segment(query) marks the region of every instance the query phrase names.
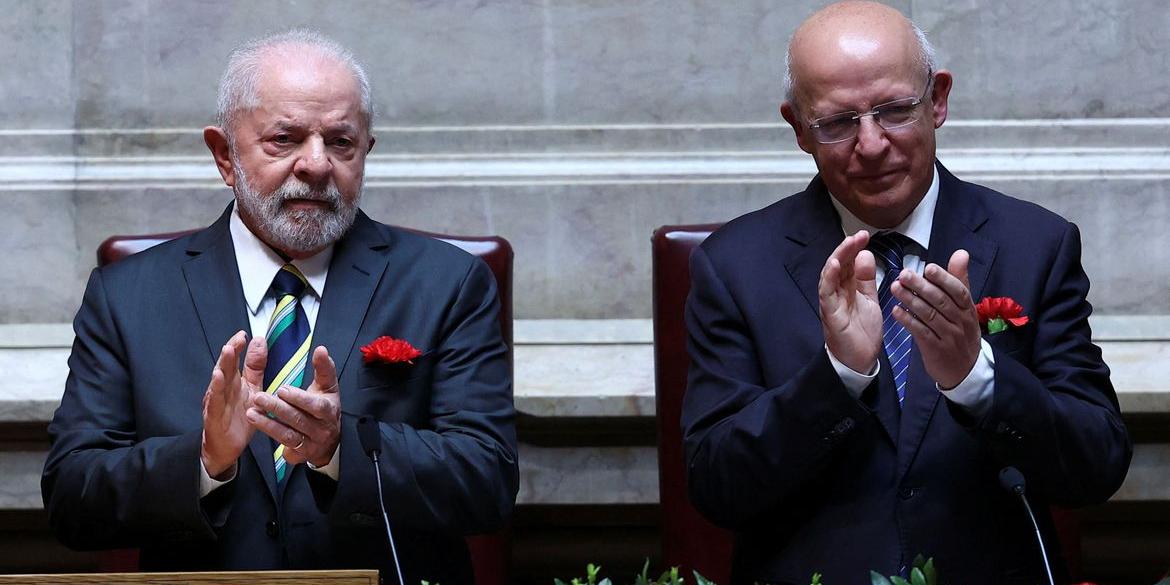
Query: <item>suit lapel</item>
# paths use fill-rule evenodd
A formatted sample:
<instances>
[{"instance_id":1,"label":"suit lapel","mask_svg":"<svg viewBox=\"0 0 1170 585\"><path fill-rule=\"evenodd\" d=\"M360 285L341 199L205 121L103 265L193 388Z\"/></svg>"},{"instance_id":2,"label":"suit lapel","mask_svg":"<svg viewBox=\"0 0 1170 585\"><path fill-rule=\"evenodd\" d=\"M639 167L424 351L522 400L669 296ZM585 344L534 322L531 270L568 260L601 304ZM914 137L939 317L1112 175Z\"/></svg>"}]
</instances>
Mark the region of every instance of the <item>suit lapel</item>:
<instances>
[{"instance_id":1,"label":"suit lapel","mask_svg":"<svg viewBox=\"0 0 1170 585\"><path fill-rule=\"evenodd\" d=\"M953 176L940 163L935 166L940 174L939 200L935 210L927 261L946 268L951 255L958 249L964 249L970 254L969 275L970 290L973 301L979 299L997 254L997 244L979 234L979 230L989 218L981 202L964 183ZM934 384L925 371L919 352L915 351L912 356L908 377L909 386L903 408L898 455L900 478L905 474L918 450L941 397Z\"/></svg>"},{"instance_id":2,"label":"suit lapel","mask_svg":"<svg viewBox=\"0 0 1170 585\"><path fill-rule=\"evenodd\" d=\"M213 362L217 359L224 344L239 330L249 331L250 327L235 255L228 226L231 210L230 205L228 210L210 227L194 235L186 252L192 257L183 264L182 270L203 331L203 336Z\"/></svg>"},{"instance_id":3,"label":"suit lapel","mask_svg":"<svg viewBox=\"0 0 1170 585\"><path fill-rule=\"evenodd\" d=\"M804 197L803 204L807 209L797 209L789 212L792 216L801 218L802 222L785 235L790 240L804 249L792 256L785 264L786 269L819 319L819 306L818 285L821 271L830 254L844 239L839 217L829 200L830 196L818 176L799 197Z\"/></svg>"},{"instance_id":4,"label":"suit lapel","mask_svg":"<svg viewBox=\"0 0 1170 585\"><path fill-rule=\"evenodd\" d=\"M239 330L250 332L250 325L229 227L231 205L211 227L193 236L187 252L192 258L183 265L183 273L202 328L212 361L217 360L221 349L228 339ZM256 432L249 444L253 459L271 495L275 499L275 472L273 463L271 442L266 435Z\"/></svg>"},{"instance_id":5,"label":"suit lapel","mask_svg":"<svg viewBox=\"0 0 1170 585\"><path fill-rule=\"evenodd\" d=\"M998 246L995 242L977 233L988 220L988 215L980 199L970 192L969 187L950 174L940 163L937 167L940 173L940 188L939 201L936 208L927 260L946 268L951 255L958 249L965 249L970 253L969 277L971 296L975 302L979 299L996 256Z\"/></svg>"},{"instance_id":6,"label":"suit lapel","mask_svg":"<svg viewBox=\"0 0 1170 585\"><path fill-rule=\"evenodd\" d=\"M821 272L830 254L844 239L840 218L829 199L829 195L818 175L801 196L805 198L803 204L806 208L788 212L794 217L799 217L803 220L785 237L804 248L786 262L785 267L819 320L819 306L818 285ZM880 358L883 362L878 380L862 394L862 400L876 415L890 442L896 445L898 434L898 421L900 414L896 399L889 365L883 353Z\"/></svg>"},{"instance_id":7,"label":"suit lapel","mask_svg":"<svg viewBox=\"0 0 1170 585\"><path fill-rule=\"evenodd\" d=\"M386 251L389 244L370 219L360 211L349 233L336 245L319 311L313 336L313 345L326 347L336 364L338 377L344 372L357 335L365 318L374 292L387 266Z\"/></svg>"}]
</instances>

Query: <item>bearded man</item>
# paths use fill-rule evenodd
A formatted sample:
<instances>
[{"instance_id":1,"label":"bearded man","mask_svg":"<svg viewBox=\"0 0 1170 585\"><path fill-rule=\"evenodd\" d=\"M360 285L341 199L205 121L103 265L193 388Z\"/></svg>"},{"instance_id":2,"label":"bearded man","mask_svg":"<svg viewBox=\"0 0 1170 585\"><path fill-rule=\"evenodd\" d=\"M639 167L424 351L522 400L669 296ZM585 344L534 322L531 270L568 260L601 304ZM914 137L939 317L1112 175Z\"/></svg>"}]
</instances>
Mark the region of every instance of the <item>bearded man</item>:
<instances>
[{"instance_id":1,"label":"bearded man","mask_svg":"<svg viewBox=\"0 0 1170 585\"><path fill-rule=\"evenodd\" d=\"M203 131L223 181L234 190L234 201L212 226L92 272L78 315L64 398L49 428L52 444L41 486L53 530L66 545L82 549L139 547L144 570L379 568L394 574L381 519L375 473L358 440L356 419L368 415L378 424L383 464L380 472L406 582L471 583L471 565L462 535L496 529L510 516L518 484L510 372L497 320L499 306L492 276L485 264L450 245L374 222L359 210L365 159L374 145L370 85L363 69L347 50L313 32L292 31L247 44L233 52L219 89L218 124ZM406 341L422 354L402 364L363 361L362 349L384 335Z\"/></svg>"}]
</instances>

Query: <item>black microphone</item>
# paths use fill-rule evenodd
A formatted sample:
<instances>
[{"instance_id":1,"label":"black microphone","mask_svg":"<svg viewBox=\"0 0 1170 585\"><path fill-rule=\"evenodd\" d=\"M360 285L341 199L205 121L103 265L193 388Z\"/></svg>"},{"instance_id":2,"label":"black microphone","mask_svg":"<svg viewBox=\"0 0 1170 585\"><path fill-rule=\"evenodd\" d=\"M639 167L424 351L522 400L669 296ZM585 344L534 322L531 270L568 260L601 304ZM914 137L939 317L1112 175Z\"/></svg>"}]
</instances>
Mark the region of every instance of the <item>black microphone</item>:
<instances>
[{"instance_id":1,"label":"black microphone","mask_svg":"<svg viewBox=\"0 0 1170 585\"><path fill-rule=\"evenodd\" d=\"M1009 466L1002 469L999 474L1000 485L1009 492L1020 496L1024 495L1026 482L1022 473L1016 467ZM363 437L363 445L366 443Z\"/></svg>"},{"instance_id":2,"label":"black microphone","mask_svg":"<svg viewBox=\"0 0 1170 585\"><path fill-rule=\"evenodd\" d=\"M1002 468L999 474L999 480L1002 487L1008 492L1018 496L1025 508L1033 525L1050 585L1055 585L1050 566L1049 560L1039 527L1029 503L1025 496L1025 479L1022 473L1016 468L1012 466Z\"/></svg>"},{"instance_id":3,"label":"black microphone","mask_svg":"<svg viewBox=\"0 0 1170 585\"><path fill-rule=\"evenodd\" d=\"M376 423L368 416L361 416L357 422L357 430L359 438L363 451L377 463L378 457L381 451L380 431Z\"/></svg>"},{"instance_id":4,"label":"black microphone","mask_svg":"<svg viewBox=\"0 0 1170 585\"><path fill-rule=\"evenodd\" d=\"M401 571L393 536L384 500L382 480L380 475L379 456L381 449L381 433L377 423L370 416L361 416L357 422L357 431L362 448L372 460L375 467L375 473L378 489L378 498L381 510L399 585L405 585Z\"/></svg>"}]
</instances>

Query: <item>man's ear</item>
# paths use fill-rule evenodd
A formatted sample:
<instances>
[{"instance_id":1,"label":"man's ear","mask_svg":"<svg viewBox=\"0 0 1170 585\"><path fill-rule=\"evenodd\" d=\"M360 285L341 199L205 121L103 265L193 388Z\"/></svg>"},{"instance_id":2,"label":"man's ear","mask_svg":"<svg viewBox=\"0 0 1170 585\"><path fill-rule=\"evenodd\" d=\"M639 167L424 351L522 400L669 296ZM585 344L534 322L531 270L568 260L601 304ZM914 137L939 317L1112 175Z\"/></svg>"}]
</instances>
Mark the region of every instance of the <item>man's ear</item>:
<instances>
[{"instance_id":1,"label":"man's ear","mask_svg":"<svg viewBox=\"0 0 1170 585\"><path fill-rule=\"evenodd\" d=\"M934 85L931 94L931 110L933 117L933 122L936 129L942 126L946 119L948 114L948 104L949 94L953 86L953 75L947 70L943 69L934 73Z\"/></svg>"},{"instance_id":2,"label":"man's ear","mask_svg":"<svg viewBox=\"0 0 1170 585\"><path fill-rule=\"evenodd\" d=\"M226 185L234 188L236 179L234 175L234 169L231 161L230 146L230 141L226 133L222 128L214 126L208 126L203 131L204 140L212 155L216 165Z\"/></svg>"},{"instance_id":3,"label":"man's ear","mask_svg":"<svg viewBox=\"0 0 1170 585\"><path fill-rule=\"evenodd\" d=\"M810 141L810 137L804 125L800 120L793 104L788 101L784 101L780 107L780 112L782 116L789 124L793 128L798 146L807 153L812 154L812 145Z\"/></svg>"}]
</instances>

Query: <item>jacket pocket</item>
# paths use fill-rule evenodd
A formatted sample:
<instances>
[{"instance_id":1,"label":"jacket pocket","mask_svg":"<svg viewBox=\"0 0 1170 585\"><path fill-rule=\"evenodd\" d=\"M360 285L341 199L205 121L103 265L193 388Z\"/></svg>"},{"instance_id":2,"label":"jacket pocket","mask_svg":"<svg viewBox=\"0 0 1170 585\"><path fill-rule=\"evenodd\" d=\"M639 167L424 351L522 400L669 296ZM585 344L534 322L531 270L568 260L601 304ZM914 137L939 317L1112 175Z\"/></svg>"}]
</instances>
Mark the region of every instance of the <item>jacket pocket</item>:
<instances>
[{"instance_id":1,"label":"jacket pocket","mask_svg":"<svg viewBox=\"0 0 1170 585\"><path fill-rule=\"evenodd\" d=\"M419 380L428 380L432 378L435 356L433 352L429 351L414 359L411 363L363 363L358 379L359 391L371 391L381 389L389 389L406 385Z\"/></svg>"}]
</instances>

